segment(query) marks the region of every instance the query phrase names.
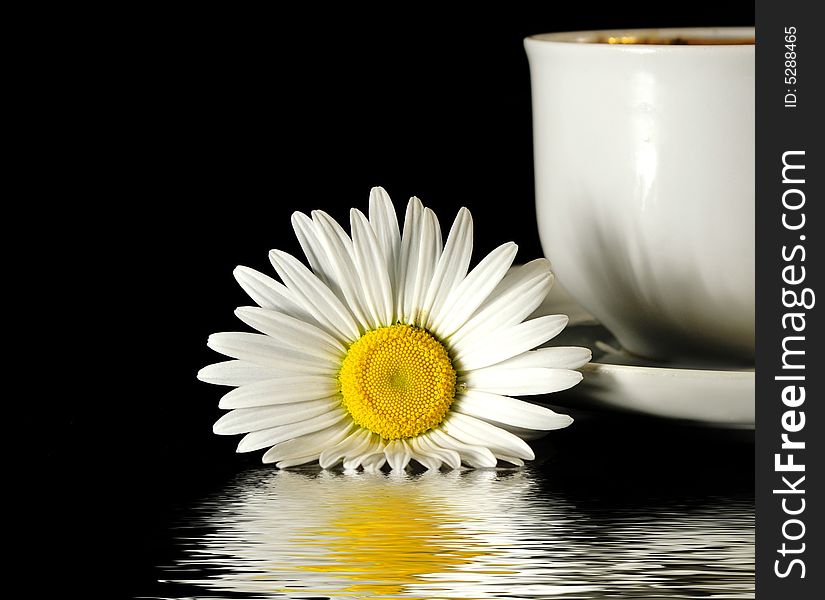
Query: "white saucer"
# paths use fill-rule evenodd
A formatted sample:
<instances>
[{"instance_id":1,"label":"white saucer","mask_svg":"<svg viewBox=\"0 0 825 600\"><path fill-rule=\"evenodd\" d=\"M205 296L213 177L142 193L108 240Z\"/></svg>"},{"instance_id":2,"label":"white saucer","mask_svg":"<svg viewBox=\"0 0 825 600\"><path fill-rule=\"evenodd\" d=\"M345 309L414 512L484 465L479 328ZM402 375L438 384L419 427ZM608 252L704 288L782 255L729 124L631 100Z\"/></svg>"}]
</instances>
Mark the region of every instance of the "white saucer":
<instances>
[{"instance_id":1,"label":"white saucer","mask_svg":"<svg viewBox=\"0 0 825 600\"><path fill-rule=\"evenodd\" d=\"M612 409L693 422L700 425L733 428L753 429L755 414L755 373L753 369L731 368L671 364L663 365L630 355L620 350L618 342L564 291L554 286L549 297L536 314L551 314L564 313L571 317L570 324L564 332L550 342L547 346L574 345L589 347L593 352L593 361L581 369L585 379L571 390L547 396L545 401L556 405L574 408Z\"/></svg>"}]
</instances>

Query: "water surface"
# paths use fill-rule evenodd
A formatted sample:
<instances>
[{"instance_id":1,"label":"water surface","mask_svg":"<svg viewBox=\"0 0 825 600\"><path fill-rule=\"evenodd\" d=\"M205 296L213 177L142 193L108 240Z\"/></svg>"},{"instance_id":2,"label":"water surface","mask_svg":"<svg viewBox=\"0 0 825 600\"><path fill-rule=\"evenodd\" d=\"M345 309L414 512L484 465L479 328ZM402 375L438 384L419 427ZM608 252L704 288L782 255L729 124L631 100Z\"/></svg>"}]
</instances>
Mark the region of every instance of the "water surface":
<instances>
[{"instance_id":1,"label":"water surface","mask_svg":"<svg viewBox=\"0 0 825 600\"><path fill-rule=\"evenodd\" d=\"M157 565L159 597L284 598L752 598L754 585L754 509L752 492L724 488L715 496L710 486L656 485L655 479L680 480L678 474L638 473L639 465L627 464L626 488L619 473L580 473L572 486L564 474L540 464L521 469L385 475L332 473L310 468L286 473L264 467L245 470L216 492L188 506L169 532L176 550L170 563Z\"/></svg>"}]
</instances>

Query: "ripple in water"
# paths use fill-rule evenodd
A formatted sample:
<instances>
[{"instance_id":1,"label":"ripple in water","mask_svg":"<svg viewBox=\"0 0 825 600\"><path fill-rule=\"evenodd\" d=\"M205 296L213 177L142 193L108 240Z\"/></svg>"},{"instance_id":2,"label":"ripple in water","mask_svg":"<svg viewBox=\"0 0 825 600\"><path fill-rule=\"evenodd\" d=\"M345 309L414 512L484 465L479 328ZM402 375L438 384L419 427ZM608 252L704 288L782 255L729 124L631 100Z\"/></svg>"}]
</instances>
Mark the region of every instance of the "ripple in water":
<instances>
[{"instance_id":1,"label":"ripple in water","mask_svg":"<svg viewBox=\"0 0 825 600\"><path fill-rule=\"evenodd\" d=\"M195 508L177 534L179 560L163 570L165 593L175 598L195 586L203 597L286 598L726 598L752 598L754 593L754 499L723 498L618 507L546 492L541 472L528 468L514 471L471 471L394 476L306 471L294 472L255 470L239 475L233 484Z\"/></svg>"}]
</instances>

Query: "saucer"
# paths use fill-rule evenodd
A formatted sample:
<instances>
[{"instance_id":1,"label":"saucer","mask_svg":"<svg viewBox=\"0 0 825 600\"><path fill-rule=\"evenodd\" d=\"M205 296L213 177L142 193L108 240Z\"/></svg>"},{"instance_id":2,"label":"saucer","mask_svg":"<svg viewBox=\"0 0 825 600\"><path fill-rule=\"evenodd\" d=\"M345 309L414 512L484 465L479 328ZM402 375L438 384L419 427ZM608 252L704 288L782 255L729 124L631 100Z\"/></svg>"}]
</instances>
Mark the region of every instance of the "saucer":
<instances>
[{"instance_id":1,"label":"saucer","mask_svg":"<svg viewBox=\"0 0 825 600\"><path fill-rule=\"evenodd\" d=\"M572 408L587 408L616 410L685 421L706 426L747 429L754 429L755 407L755 370L733 365L728 367L696 364L664 364L631 355L624 351L610 332L596 321L563 290L555 285L548 298L535 314L569 314L570 323L564 332L549 342L548 346L574 345L588 347L593 353L592 361L580 369L584 376L583 381L572 389L552 395L552 404Z\"/></svg>"}]
</instances>

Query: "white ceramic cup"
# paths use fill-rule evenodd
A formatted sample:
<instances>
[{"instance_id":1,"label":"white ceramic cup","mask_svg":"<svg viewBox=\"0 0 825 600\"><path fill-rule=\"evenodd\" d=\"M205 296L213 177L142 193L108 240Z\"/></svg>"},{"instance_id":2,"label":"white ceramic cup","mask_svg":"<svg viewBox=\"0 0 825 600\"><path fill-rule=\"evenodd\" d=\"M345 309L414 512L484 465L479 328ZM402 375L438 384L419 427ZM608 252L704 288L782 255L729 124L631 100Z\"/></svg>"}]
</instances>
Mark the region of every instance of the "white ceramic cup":
<instances>
[{"instance_id":1,"label":"white ceramic cup","mask_svg":"<svg viewBox=\"0 0 825 600\"><path fill-rule=\"evenodd\" d=\"M754 39L754 28L700 28L552 33L529 37L524 42L531 70L537 217L542 246L561 282L580 303L614 333L624 347L635 354L661 359L725 357L747 362L754 356L754 44L719 44L721 40ZM620 37L706 39L716 43L678 45L593 42Z\"/></svg>"}]
</instances>

